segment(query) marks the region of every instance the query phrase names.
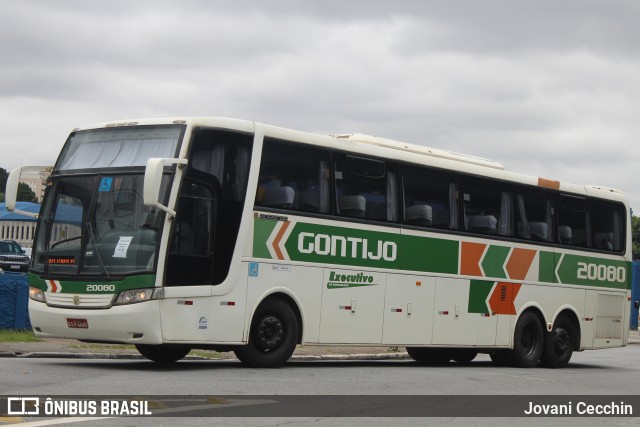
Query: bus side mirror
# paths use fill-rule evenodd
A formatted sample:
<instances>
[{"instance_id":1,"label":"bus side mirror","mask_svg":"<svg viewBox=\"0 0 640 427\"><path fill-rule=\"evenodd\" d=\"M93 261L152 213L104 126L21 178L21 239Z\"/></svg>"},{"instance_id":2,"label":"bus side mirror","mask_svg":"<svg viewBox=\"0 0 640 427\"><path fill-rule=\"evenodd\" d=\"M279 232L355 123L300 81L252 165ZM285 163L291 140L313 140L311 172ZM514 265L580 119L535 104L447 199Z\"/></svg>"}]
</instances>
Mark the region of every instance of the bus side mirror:
<instances>
[{"instance_id":1,"label":"bus side mirror","mask_svg":"<svg viewBox=\"0 0 640 427\"><path fill-rule=\"evenodd\" d=\"M165 158L149 158L146 165L144 178L143 199L145 206L154 207L166 212L171 216L175 216L176 212L163 205L159 201L159 196L163 175L165 165L176 164L187 165L187 159Z\"/></svg>"},{"instance_id":2,"label":"bus side mirror","mask_svg":"<svg viewBox=\"0 0 640 427\"><path fill-rule=\"evenodd\" d=\"M635 309L640 309L640 301L635 301L634 304L635 305Z\"/></svg>"},{"instance_id":3,"label":"bus side mirror","mask_svg":"<svg viewBox=\"0 0 640 427\"><path fill-rule=\"evenodd\" d=\"M53 168L49 166L26 166L22 167L19 167L12 170L7 179L5 194L5 205L7 211L16 213L35 218L39 217L37 213L24 211L15 208L16 207L18 188L22 175L29 175L41 177L43 179L50 175Z\"/></svg>"}]
</instances>

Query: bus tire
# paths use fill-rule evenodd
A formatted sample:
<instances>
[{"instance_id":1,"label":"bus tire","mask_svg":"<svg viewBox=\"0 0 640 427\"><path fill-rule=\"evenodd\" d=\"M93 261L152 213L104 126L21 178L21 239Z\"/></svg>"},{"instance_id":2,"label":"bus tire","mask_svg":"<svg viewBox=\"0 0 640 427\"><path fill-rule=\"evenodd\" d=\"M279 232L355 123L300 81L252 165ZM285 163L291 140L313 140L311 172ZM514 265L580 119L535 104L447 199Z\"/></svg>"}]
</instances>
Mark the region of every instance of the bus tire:
<instances>
[{"instance_id":1,"label":"bus tire","mask_svg":"<svg viewBox=\"0 0 640 427\"><path fill-rule=\"evenodd\" d=\"M136 344L135 347L141 355L148 359L158 363L173 363L185 357L191 350L191 348L186 346L180 345L164 344L158 345Z\"/></svg>"},{"instance_id":2,"label":"bus tire","mask_svg":"<svg viewBox=\"0 0 640 427\"><path fill-rule=\"evenodd\" d=\"M452 357L453 361L459 364L468 364L476 358L478 351L471 349L457 349L452 352Z\"/></svg>"},{"instance_id":3,"label":"bus tire","mask_svg":"<svg viewBox=\"0 0 640 427\"><path fill-rule=\"evenodd\" d=\"M568 316L561 314L556 318L552 330L546 334L544 348L541 359L543 366L551 368L561 368L567 365L572 356L573 351L576 345L578 332Z\"/></svg>"},{"instance_id":4,"label":"bus tire","mask_svg":"<svg viewBox=\"0 0 640 427\"><path fill-rule=\"evenodd\" d=\"M444 364L448 363L452 358L452 351L449 349L434 348L414 347L406 347L407 352L411 358L417 362L423 363L436 364Z\"/></svg>"},{"instance_id":5,"label":"bus tire","mask_svg":"<svg viewBox=\"0 0 640 427\"><path fill-rule=\"evenodd\" d=\"M234 352L240 361L247 366L257 368L275 368L283 366L294 352L297 342L299 328L297 318L292 308L283 300L276 298L272 298L261 304L254 314L249 334L249 340L247 345L236 348Z\"/></svg>"},{"instance_id":6,"label":"bus tire","mask_svg":"<svg viewBox=\"0 0 640 427\"><path fill-rule=\"evenodd\" d=\"M530 310L521 315L516 325L514 336L514 347L509 354L509 361L511 365L523 368L531 368L536 366L540 361L544 345L544 332L540 320L536 314Z\"/></svg>"}]
</instances>

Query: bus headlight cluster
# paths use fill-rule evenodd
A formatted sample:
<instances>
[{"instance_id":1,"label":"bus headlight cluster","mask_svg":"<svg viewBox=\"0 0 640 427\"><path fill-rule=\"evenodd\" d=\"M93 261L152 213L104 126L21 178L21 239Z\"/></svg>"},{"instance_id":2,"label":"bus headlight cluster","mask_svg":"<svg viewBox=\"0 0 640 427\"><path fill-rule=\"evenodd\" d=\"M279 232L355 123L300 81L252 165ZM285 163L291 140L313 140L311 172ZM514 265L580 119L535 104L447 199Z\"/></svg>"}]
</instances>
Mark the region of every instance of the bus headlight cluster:
<instances>
[{"instance_id":1,"label":"bus headlight cluster","mask_svg":"<svg viewBox=\"0 0 640 427\"><path fill-rule=\"evenodd\" d=\"M34 287L30 287L29 290L29 298L35 301L46 303L46 299L43 291L40 289Z\"/></svg>"},{"instance_id":2,"label":"bus headlight cluster","mask_svg":"<svg viewBox=\"0 0 640 427\"><path fill-rule=\"evenodd\" d=\"M163 289L159 288L152 289L148 288L143 289L137 289L122 291L113 305L118 305L133 304L142 302L154 299L162 298L163 294Z\"/></svg>"}]
</instances>

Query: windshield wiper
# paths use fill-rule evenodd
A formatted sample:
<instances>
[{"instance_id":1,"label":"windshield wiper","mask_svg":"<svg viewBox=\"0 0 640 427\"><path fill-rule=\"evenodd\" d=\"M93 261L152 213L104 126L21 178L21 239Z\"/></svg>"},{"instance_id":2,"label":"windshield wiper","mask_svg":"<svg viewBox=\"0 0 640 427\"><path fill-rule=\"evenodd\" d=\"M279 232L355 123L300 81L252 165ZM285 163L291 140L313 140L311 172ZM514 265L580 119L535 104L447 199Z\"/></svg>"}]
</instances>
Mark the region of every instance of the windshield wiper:
<instances>
[{"instance_id":1,"label":"windshield wiper","mask_svg":"<svg viewBox=\"0 0 640 427\"><path fill-rule=\"evenodd\" d=\"M95 235L95 231L92 224L89 219L86 223L89 234L89 237L92 244L95 255L102 273L107 277L107 280L110 280L110 275L106 268L99 250L97 246L96 236Z\"/></svg>"}]
</instances>

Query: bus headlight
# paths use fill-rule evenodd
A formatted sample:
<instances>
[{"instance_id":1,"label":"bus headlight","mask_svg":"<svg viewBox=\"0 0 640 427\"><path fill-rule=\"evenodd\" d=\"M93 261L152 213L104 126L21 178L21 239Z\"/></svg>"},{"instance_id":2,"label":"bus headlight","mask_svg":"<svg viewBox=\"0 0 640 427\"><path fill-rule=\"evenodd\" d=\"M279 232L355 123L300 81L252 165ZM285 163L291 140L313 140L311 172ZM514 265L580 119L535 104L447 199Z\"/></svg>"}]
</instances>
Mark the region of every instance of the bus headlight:
<instances>
[{"instance_id":1,"label":"bus headlight","mask_svg":"<svg viewBox=\"0 0 640 427\"><path fill-rule=\"evenodd\" d=\"M34 287L30 287L29 290L29 298L35 301L46 303L46 299L43 291L40 289Z\"/></svg>"},{"instance_id":2,"label":"bus headlight","mask_svg":"<svg viewBox=\"0 0 640 427\"><path fill-rule=\"evenodd\" d=\"M163 297L164 293L162 288L147 288L143 289L137 289L122 291L119 295L114 304L114 305L118 305L133 304L142 302L154 299L158 299Z\"/></svg>"}]
</instances>

